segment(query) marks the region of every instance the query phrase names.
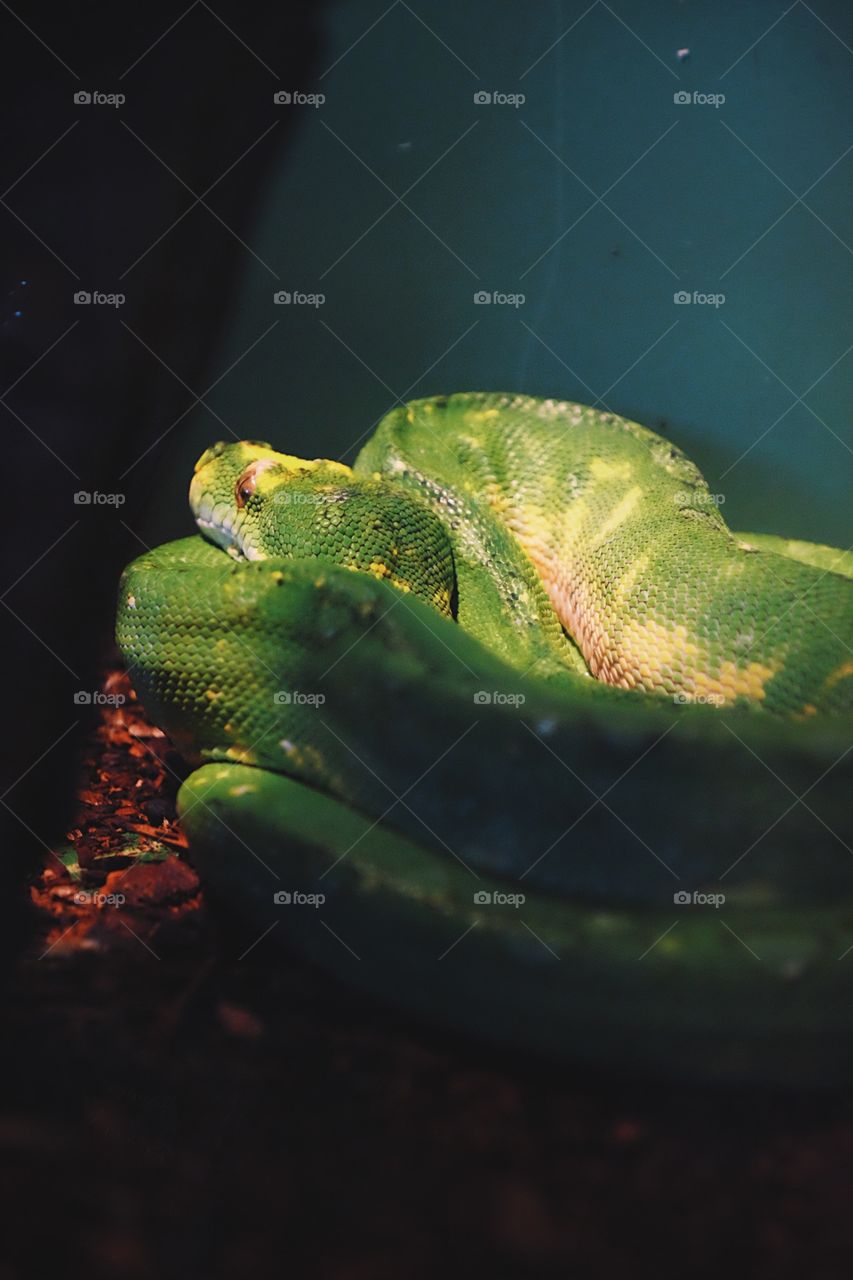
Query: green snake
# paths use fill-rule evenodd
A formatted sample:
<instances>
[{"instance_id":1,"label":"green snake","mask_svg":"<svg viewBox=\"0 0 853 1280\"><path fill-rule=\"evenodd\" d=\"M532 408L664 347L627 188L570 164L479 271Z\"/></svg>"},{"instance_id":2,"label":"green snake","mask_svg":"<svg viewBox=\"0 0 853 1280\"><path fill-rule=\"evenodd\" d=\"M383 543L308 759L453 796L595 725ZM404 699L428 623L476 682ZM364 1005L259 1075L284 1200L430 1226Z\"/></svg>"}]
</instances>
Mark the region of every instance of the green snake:
<instances>
[{"instance_id":1,"label":"green snake","mask_svg":"<svg viewBox=\"0 0 853 1280\"><path fill-rule=\"evenodd\" d=\"M214 445L201 456L191 481L190 504L201 534L157 547L130 564L120 582L117 637L142 703L195 769L180 788L179 813L201 875L262 933L277 924L292 946L355 986L446 1026L527 1052L589 1063L719 1079L808 1084L847 1080L853 1061L853 855L848 818L853 737L853 555L821 545L730 532L697 467L675 446L639 424L574 403L495 393L466 393L411 402L385 416L351 468L329 460L305 461L254 441Z\"/></svg>"}]
</instances>

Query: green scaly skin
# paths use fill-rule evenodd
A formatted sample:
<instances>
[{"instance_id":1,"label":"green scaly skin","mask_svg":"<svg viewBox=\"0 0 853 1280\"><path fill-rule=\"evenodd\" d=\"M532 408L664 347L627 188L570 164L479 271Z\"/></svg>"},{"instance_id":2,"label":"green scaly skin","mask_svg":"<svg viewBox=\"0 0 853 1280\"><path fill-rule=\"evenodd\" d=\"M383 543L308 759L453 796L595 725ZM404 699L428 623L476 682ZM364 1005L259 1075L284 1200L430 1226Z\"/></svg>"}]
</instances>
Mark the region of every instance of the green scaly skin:
<instances>
[{"instance_id":1,"label":"green scaly skin","mask_svg":"<svg viewBox=\"0 0 853 1280\"><path fill-rule=\"evenodd\" d=\"M416 401L385 418L351 469L325 460L310 463L249 442L208 449L192 477L191 506L204 535L157 548L126 569L120 590L118 638L141 698L197 770L180 790L179 807L197 865L263 927L284 919L292 943L355 983L443 1022L544 1052L704 1076L799 1083L845 1079L853 1062L853 1026L842 954L853 944L853 859L847 846L852 700L853 556L830 548L729 532L694 465L663 439L635 424L573 404L492 393ZM279 889L325 894L323 908L274 905ZM680 891L725 894L725 906L678 905Z\"/></svg>"}]
</instances>

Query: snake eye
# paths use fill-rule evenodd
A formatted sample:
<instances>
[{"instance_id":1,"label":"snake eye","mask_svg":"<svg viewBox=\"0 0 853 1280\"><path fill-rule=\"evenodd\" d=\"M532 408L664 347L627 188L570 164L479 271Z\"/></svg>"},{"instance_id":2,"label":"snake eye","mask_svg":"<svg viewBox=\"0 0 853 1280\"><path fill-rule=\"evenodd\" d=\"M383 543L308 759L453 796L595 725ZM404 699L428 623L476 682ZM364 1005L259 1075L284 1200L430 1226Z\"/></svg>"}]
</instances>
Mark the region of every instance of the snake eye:
<instances>
[{"instance_id":1,"label":"snake eye","mask_svg":"<svg viewBox=\"0 0 853 1280\"><path fill-rule=\"evenodd\" d=\"M236 507L242 510L255 493L258 479L261 474L268 471L279 469L279 464L276 458L272 457L258 458L247 465L237 478L235 485L235 497Z\"/></svg>"},{"instance_id":2,"label":"snake eye","mask_svg":"<svg viewBox=\"0 0 853 1280\"><path fill-rule=\"evenodd\" d=\"M238 509L243 509L255 491L257 481L255 465L251 464L238 478L235 485L235 501Z\"/></svg>"}]
</instances>

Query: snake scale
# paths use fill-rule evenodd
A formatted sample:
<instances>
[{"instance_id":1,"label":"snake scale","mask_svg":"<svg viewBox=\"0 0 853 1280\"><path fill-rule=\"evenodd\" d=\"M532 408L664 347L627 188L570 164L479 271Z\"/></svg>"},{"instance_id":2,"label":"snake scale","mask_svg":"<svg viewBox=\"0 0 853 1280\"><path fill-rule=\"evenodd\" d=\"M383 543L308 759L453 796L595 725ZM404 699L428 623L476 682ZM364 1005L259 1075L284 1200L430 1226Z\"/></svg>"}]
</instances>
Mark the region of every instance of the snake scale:
<instances>
[{"instance_id":1,"label":"snake scale","mask_svg":"<svg viewBox=\"0 0 853 1280\"><path fill-rule=\"evenodd\" d=\"M327 460L305 461L253 441L214 445L199 459L189 497L200 534L158 547L127 567L119 589L117 637L141 701L194 768L178 798L193 858L209 885L262 930L281 923L290 945L358 987L450 1027L525 1051L582 1062L696 1077L800 1085L846 1081L853 1063L853 1018L847 950L853 948L853 869L849 815L853 706L853 554L820 545L730 532L697 467L675 446L641 425L578 404L499 393L467 393L415 401L386 415L351 467Z\"/></svg>"}]
</instances>

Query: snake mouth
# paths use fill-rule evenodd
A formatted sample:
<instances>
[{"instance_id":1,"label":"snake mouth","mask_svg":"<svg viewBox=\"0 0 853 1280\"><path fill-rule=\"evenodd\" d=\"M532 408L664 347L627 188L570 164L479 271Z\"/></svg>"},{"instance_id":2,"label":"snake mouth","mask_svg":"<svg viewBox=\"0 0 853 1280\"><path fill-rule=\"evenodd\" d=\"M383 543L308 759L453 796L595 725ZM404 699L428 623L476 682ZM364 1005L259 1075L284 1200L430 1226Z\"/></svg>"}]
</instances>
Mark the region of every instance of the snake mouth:
<instances>
[{"instance_id":1,"label":"snake mouth","mask_svg":"<svg viewBox=\"0 0 853 1280\"><path fill-rule=\"evenodd\" d=\"M196 515L196 523L202 534L234 558L242 560L250 558L244 555L238 536L234 531L209 519Z\"/></svg>"},{"instance_id":2,"label":"snake mouth","mask_svg":"<svg viewBox=\"0 0 853 1280\"><path fill-rule=\"evenodd\" d=\"M196 515L196 523L203 536L217 545L235 560L252 561L264 559L264 555L243 536L239 527L241 514L237 512L235 524L229 523L232 513L227 513L223 519L217 520L215 516L207 517L200 514Z\"/></svg>"}]
</instances>

